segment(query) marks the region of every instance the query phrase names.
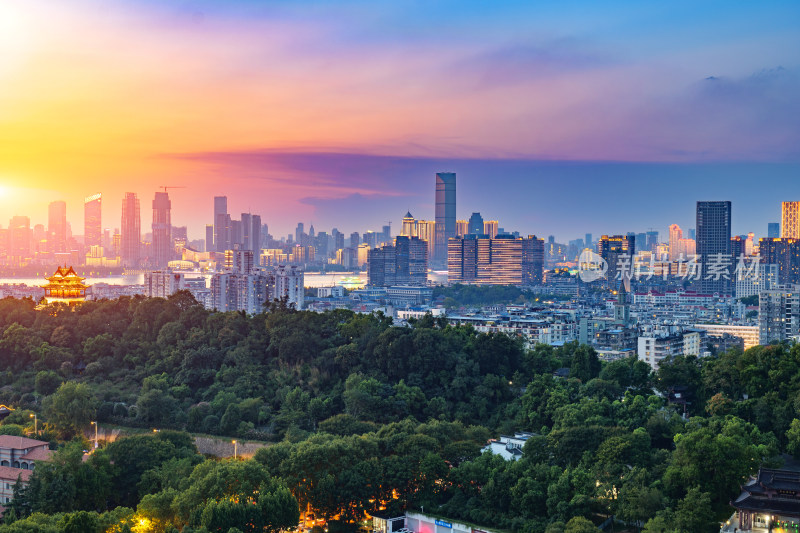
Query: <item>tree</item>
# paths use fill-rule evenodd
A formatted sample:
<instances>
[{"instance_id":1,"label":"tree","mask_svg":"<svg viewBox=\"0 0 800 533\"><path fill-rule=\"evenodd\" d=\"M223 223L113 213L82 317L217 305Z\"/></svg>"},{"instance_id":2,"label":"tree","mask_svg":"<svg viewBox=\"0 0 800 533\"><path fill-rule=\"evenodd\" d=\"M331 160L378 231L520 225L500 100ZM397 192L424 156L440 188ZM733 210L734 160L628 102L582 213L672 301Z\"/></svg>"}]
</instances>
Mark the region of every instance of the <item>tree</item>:
<instances>
[{"instance_id":1,"label":"tree","mask_svg":"<svg viewBox=\"0 0 800 533\"><path fill-rule=\"evenodd\" d=\"M696 533L717 531L719 526L715 519L710 495L705 492L701 492L698 487L692 487L687 493L686 497L680 501L674 514L674 527L680 533Z\"/></svg>"},{"instance_id":2,"label":"tree","mask_svg":"<svg viewBox=\"0 0 800 533\"><path fill-rule=\"evenodd\" d=\"M663 497L660 490L638 484L623 485L617 504L617 511L620 517L629 522L634 522L639 526L652 517L663 507Z\"/></svg>"},{"instance_id":3,"label":"tree","mask_svg":"<svg viewBox=\"0 0 800 533\"><path fill-rule=\"evenodd\" d=\"M74 382L66 382L60 386L54 394L46 398L43 403L43 409L47 423L55 428L64 439L68 439L82 431L89 423L95 415L97 402L87 385Z\"/></svg>"},{"instance_id":4,"label":"tree","mask_svg":"<svg viewBox=\"0 0 800 533\"><path fill-rule=\"evenodd\" d=\"M84 462L81 443L71 443L53 455L51 461L38 463L29 481L28 486L15 496L14 506L19 516L32 512L54 513L58 512L104 510L111 487L110 465L99 456L93 456L91 461Z\"/></svg>"},{"instance_id":5,"label":"tree","mask_svg":"<svg viewBox=\"0 0 800 533\"><path fill-rule=\"evenodd\" d=\"M578 379L585 383L599 375L601 369L601 365L594 349L587 345L580 345L574 352L570 369L570 377Z\"/></svg>"},{"instance_id":6,"label":"tree","mask_svg":"<svg viewBox=\"0 0 800 533\"><path fill-rule=\"evenodd\" d=\"M98 514L94 512L79 511L73 513L65 514L60 523L64 533L100 533L100 522Z\"/></svg>"},{"instance_id":7,"label":"tree","mask_svg":"<svg viewBox=\"0 0 800 533\"><path fill-rule=\"evenodd\" d=\"M786 433L787 443L786 450L796 458L800 458L800 420L795 418L792 421L789 429Z\"/></svg>"},{"instance_id":8,"label":"tree","mask_svg":"<svg viewBox=\"0 0 800 533\"><path fill-rule=\"evenodd\" d=\"M682 497L687 487L696 487L698 492L710 494L713 509L720 512L727 510L729 501L738 493L740 485L747 477L755 472L762 461L777 454L777 444L772 434L762 435L755 426L735 417L730 416L725 419L712 419L701 424L695 418L687 427L685 433L676 435L675 440L676 447L664 476L665 485L674 497Z\"/></svg>"},{"instance_id":9,"label":"tree","mask_svg":"<svg viewBox=\"0 0 800 533\"><path fill-rule=\"evenodd\" d=\"M598 533L600 530L589 520L583 517L573 517L565 524L564 533Z\"/></svg>"},{"instance_id":10,"label":"tree","mask_svg":"<svg viewBox=\"0 0 800 533\"><path fill-rule=\"evenodd\" d=\"M63 381L61 377L53 371L47 370L49 371L42 371L37 373L35 380L35 391L42 396L47 396L51 395L56 391Z\"/></svg>"}]
</instances>

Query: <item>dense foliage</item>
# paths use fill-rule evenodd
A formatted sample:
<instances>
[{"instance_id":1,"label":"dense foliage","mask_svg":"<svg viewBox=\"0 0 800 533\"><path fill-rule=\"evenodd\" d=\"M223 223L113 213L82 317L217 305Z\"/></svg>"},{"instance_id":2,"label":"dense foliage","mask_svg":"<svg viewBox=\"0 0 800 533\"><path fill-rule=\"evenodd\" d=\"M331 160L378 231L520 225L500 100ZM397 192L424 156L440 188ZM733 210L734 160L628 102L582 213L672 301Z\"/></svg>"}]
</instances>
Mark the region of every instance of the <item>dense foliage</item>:
<instances>
[{"instance_id":1,"label":"dense foliage","mask_svg":"<svg viewBox=\"0 0 800 533\"><path fill-rule=\"evenodd\" d=\"M5 369L0 401L36 410L53 438L78 438L94 415L104 423L180 429L276 441L247 461L203 460L184 433L164 432L114 441L82 463L79 445L63 445L52 464L37 467L28 489L19 494L11 509L18 520L0 531L50 531L25 524L43 523L57 532L90 520L100 532L108 521L145 520L162 530L227 531L227 524L254 524L250 530L264 531L296 520L297 503L334 524L354 523L377 506L418 509L487 527L531 533L589 531L610 514L650 532L712 532L732 511L727 503L738 494L739 485L762 464L780 464L780 451L800 456L800 346L776 345L729 352L710 358L674 357L652 375L647 365L632 358L601 364L592 348L572 343L556 348L540 344L528 350L519 338L483 334L427 317L408 327L393 327L390 318L339 311L320 314L294 311L277 305L261 316L208 312L183 293L166 300L137 298L87 303L73 312L61 308L37 313L29 301L0 300L0 363ZM518 462L478 451L490 436L517 430L533 432ZM19 408L0 428L19 433L26 428L28 411ZM689 404L670 405L668 393L678 389ZM553 377L558 368L569 368L567 378Z\"/></svg>"},{"instance_id":2,"label":"dense foliage","mask_svg":"<svg viewBox=\"0 0 800 533\"><path fill-rule=\"evenodd\" d=\"M541 300L568 300L570 296L558 295L537 295L530 291L522 289L516 286L504 285L490 285L486 286L457 284L447 286L436 286L433 290L433 298L437 301L441 300L446 308L489 306L487 305L512 303L519 304Z\"/></svg>"}]
</instances>

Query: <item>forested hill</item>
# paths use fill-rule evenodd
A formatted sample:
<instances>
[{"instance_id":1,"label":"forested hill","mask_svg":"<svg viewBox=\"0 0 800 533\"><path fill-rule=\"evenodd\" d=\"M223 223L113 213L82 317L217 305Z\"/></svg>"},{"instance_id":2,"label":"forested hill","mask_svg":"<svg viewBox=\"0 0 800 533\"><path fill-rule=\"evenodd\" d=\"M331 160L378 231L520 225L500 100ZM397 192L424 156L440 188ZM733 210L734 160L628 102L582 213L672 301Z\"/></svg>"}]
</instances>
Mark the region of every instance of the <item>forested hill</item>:
<instances>
[{"instance_id":1,"label":"forested hill","mask_svg":"<svg viewBox=\"0 0 800 533\"><path fill-rule=\"evenodd\" d=\"M199 496L197 487L218 475L238 476L239 468L251 469L252 487L287 488L304 509L307 504L321 517L353 524L382 501L396 510L424 508L445 517L523 533L593 531L591 524L612 513L632 523L641 521L647 532L712 531L733 511L727 503L738 494L739 485L762 464L779 465L781 452L800 456L800 348L778 345L722 354L713 358L676 357L652 375L647 365L632 358L603 364L590 347L572 343L556 349L542 344L526 350L520 339L483 334L427 317L410 327L393 327L390 318L339 311L317 314L273 306L269 312L255 316L206 311L184 292L165 300L138 297L86 303L74 310L55 308L35 312L33 301L0 299L0 402L19 408L0 428L5 433L22 432L29 408L39 413L40 429L63 447L51 466L36 467L29 491L19 497L14 513L92 511L111 513L124 507L162 525L158 531L214 523L222 500ZM169 428L275 442L241 467L216 466L196 455L183 437L135 437L155 444L112 444L84 464L64 442L86 430L95 416L101 424ZM534 432L518 462L478 452L488 437L515 431ZM22 531L29 520L71 521L71 515L36 515L0 529L0 533ZM54 487L80 486L91 481L93 489L54 499ZM681 388L689 405L669 405L665 398L673 387ZM123 467L135 448L143 459ZM569 368L567 379L554 378L554 369Z\"/></svg>"},{"instance_id":2,"label":"forested hill","mask_svg":"<svg viewBox=\"0 0 800 533\"><path fill-rule=\"evenodd\" d=\"M497 428L510 419L506 409L524 383L532 376L521 342L503 335L479 335L465 328L440 328L425 319L414 328L391 328L391 319L342 311L326 313L298 312L276 306L270 313L249 317L242 313L216 313L207 311L184 292L166 300L137 297L85 303L74 311L35 312L31 301L7 299L0 301L0 364L4 370L0 402L33 406L40 399L53 393L64 379L89 384L98 401L98 417L101 422L180 428L187 426L207 433L281 439L286 431L313 431L319 421L345 411L363 420L385 423L408 417L450 419Z\"/></svg>"}]
</instances>

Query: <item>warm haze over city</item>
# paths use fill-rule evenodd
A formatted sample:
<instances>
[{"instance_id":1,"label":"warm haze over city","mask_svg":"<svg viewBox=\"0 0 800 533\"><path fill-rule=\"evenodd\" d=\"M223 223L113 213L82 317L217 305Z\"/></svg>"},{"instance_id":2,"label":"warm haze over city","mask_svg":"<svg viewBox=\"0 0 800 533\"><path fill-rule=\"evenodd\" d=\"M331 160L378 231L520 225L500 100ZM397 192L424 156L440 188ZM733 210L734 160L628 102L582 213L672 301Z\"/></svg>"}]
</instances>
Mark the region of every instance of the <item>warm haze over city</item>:
<instances>
[{"instance_id":1,"label":"warm haze over city","mask_svg":"<svg viewBox=\"0 0 800 533\"><path fill-rule=\"evenodd\" d=\"M173 196L174 218L189 226L191 238L201 238L211 195L227 193L233 212L257 211L282 234L292 232L297 219L350 231L384 220L398 221L406 209L423 218L433 211L429 179L435 171L457 171L460 181L459 201L466 215L476 210L525 232L551 233L564 240L604 217L608 231L668 226L673 212L687 225L693 217L691 202L683 202L686 187L697 187L697 197L711 197L723 184L730 197L766 211L770 191L791 182L798 174L800 9L795 2L464 2L342 2L10 0L0 3L0 208L4 215L28 214L34 223L45 221L47 202L66 199L70 218L78 216L82 197L102 190L106 218L118 221L122 194L130 190L148 199L160 184L187 186ZM742 213L734 228L742 233L769 222L765 212ZM630 216L604 210L615 198L627 203Z\"/></svg>"},{"instance_id":2,"label":"warm haze over city","mask_svg":"<svg viewBox=\"0 0 800 533\"><path fill-rule=\"evenodd\" d=\"M0 0L0 533L800 533L800 1L444 0Z\"/></svg>"}]
</instances>

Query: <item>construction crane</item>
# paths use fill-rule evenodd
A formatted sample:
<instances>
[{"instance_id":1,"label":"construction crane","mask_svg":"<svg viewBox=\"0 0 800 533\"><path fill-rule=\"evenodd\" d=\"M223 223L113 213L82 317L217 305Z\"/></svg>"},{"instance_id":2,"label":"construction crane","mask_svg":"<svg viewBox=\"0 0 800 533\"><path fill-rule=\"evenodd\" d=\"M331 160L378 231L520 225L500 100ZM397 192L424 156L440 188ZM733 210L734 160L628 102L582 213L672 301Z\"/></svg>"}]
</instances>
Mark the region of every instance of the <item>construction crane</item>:
<instances>
[{"instance_id":1,"label":"construction crane","mask_svg":"<svg viewBox=\"0 0 800 533\"><path fill-rule=\"evenodd\" d=\"M162 188L166 194L168 189L184 188L188 188L185 186L159 186L159 188Z\"/></svg>"}]
</instances>

